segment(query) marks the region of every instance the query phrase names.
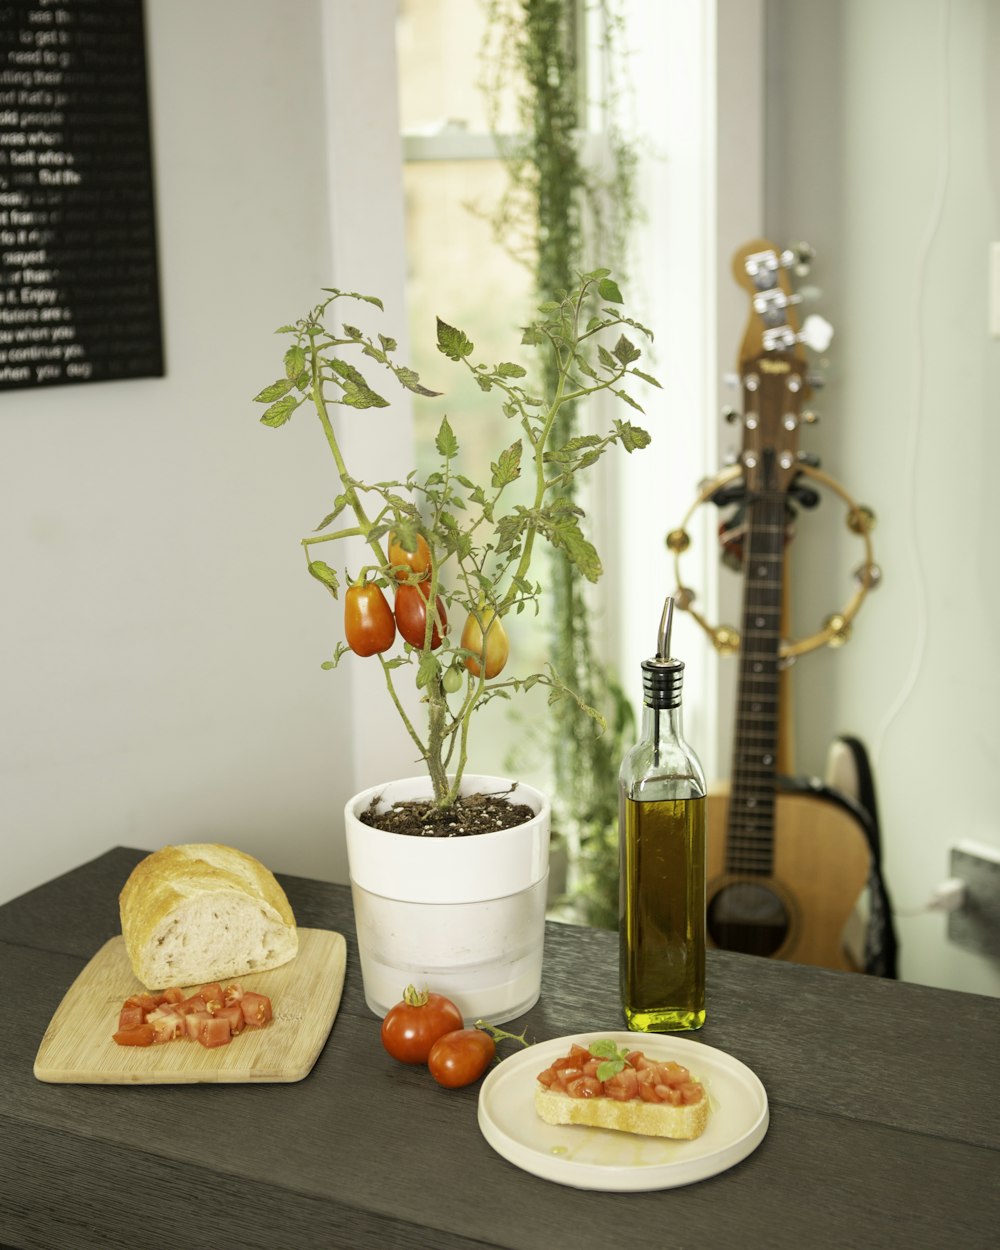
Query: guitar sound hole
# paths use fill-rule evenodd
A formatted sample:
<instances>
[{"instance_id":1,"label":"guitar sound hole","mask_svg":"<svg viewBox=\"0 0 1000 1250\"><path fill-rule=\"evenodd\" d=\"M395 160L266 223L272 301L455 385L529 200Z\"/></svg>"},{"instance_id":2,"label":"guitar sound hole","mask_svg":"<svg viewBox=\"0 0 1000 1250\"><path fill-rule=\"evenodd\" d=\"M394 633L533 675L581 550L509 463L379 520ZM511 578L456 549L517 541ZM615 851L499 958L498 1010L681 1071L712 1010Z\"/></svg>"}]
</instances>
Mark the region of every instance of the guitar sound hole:
<instances>
[{"instance_id":1,"label":"guitar sound hole","mask_svg":"<svg viewBox=\"0 0 1000 1250\"><path fill-rule=\"evenodd\" d=\"M789 929L790 919L787 910L779 897L766 885L744 881L725 886L712 898L707 911L707 930L717 948L767 957L776 953L784 943Z\"/></svg>"}]
</instances>

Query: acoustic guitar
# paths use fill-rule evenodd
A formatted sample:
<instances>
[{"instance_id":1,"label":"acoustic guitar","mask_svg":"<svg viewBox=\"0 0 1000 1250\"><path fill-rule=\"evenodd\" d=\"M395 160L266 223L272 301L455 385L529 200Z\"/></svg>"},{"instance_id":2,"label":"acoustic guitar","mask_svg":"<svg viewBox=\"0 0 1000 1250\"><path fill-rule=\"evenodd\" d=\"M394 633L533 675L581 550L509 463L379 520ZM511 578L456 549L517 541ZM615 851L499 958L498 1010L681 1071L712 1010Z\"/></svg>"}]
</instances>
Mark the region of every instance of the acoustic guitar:
<instances>
[{"instance_id":1,"label":"acoustic guitar","mask_svg":"<svg viewBox=\"0 0 1000 1250\"><path fill-rule=\"evenodd\" d=\"M789 497L802 467L797 437L811 391L804 343L810 336L799 331L787 270L795 259L762 240L744 246L733 259L734 277L750 294L750 313L740 352L739 370L743 401L742 467L744 520L742 540L743 603L732 769L728 788L710 792L707 811L708 861L707 924L709 943L719 948L843 970L858 970L844 947L843 931L869 876L872 862L866 832L849 811L801 783L786 793L779 781L784 586Z\"/></svg>"}]
</instances>

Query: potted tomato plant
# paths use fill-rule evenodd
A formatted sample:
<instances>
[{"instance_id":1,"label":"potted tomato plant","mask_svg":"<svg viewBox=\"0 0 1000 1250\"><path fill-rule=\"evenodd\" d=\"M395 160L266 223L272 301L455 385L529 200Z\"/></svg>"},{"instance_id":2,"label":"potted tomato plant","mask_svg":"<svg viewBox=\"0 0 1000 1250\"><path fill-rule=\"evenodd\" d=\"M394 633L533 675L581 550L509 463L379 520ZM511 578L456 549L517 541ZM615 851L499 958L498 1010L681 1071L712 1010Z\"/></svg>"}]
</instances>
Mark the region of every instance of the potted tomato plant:
<instances>
[{"instance_id":1,"label":"potted tomato plant","mask_svg":"<svg viewBox=\"0 0 1000 1250\"><path fill-rule=\"evenodd\" d=\"M601 576L600 556L581 528L582 510L555 489L593 464L614 444L629 452L648 445L649 434L625 418L613 418L605 433L567 438L558 418L565 405L604 391L642 412L626 383L659 384L637 366L642 354L625 332L649 333L621 311L622 297L608 270L582 274L574 289L545 304L522 335L521 345L547 354L554 367L541 372L555 379L544 396L536 393L521 362L476 363L474 345L462 331L438 319L437 347L448 360L470 372L481 390L495 394L514 430L510 443L497 449L487 482L474 482L458 470L459 437L445 416L434 441L439 462L434 471L397 481L362 482L350 473L330 414L334 404L358 410L388 405L369 380L372 365L418 397L434 397L413 371L395 360L396 342L333 318L356 300L383 308L378 298L334 290L306 316L278 331L290 337L281 377L258 393L266 426L283 427L304 404L312 407L333 458L339 489L334 509L303 543L309 573L343 603L343 638L323 667L334 670L348 654L381 667L388 695L426 770L425 775L383 785L351 798L345 810L348 855L366 999L373 1011L384 1015L406 984L426 984L457 1002L467 1020L481 1016L502 1023L527 1009L537 998L540 983L550 810L546 796L507 779L467 775L469 737L477 713L493 699L545 685L551 699L575 699L582 715L593 715L551 668L520 675L509 670L508 618L536 605L542 587L528 579L533 555L543 541L559 549L592 582ZM319 546L349 540L362 543L363 563L339 570L316 554ZM422 722L411 714L401 692L407 681L417 686ZM526 478L528 502L512 500L512 485Z\"/></svg>"}]
</instances>

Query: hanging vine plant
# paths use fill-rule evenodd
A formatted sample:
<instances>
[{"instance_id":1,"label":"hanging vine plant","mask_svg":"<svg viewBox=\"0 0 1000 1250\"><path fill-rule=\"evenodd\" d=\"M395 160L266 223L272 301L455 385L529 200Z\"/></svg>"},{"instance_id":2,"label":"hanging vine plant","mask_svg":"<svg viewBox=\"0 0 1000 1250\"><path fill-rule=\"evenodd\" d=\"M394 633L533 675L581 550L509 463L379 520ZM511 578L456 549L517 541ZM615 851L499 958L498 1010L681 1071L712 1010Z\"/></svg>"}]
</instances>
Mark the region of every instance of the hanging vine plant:
<instances>
[{"instance_id":1,"label":"hanging vine plant","mask_svg":"<svg viewBox=\"0 0 1000 1250\"><path fill-rule=\"evenodd\" d=\"M626 243L637 218L635 188L637 156L614 117L619 94L616 79L623 47L623 19L608 0L597 0L588 9L602 24L603 89L598 103L588 97L585 68L584 0L483 0L487 11L487 33L482 50L483 86L493 132L508 174L505 191L491 216L495 235L518 261L530 267L539 301L558 299L594 256L624 273ZM544 726L554 774L553 824L570 848L570 899L576 918L593 925L614 928L618 922L618 767L634 733L635 715L616 678L596 653L589 592L573 565L557 554L550 562L550 649L554 667L602 714L604 725L553 706ZM601 109L604 171L591 167L583 153L586 113L596 105ZM558 439L565 441L579 433L582 415L576 407L565 407ZM516 104L516 137L501 134L499 115L512 94ZM574 504L576 487L571 480L563 487L567 502Z\"/></svg>"}]
</instances>

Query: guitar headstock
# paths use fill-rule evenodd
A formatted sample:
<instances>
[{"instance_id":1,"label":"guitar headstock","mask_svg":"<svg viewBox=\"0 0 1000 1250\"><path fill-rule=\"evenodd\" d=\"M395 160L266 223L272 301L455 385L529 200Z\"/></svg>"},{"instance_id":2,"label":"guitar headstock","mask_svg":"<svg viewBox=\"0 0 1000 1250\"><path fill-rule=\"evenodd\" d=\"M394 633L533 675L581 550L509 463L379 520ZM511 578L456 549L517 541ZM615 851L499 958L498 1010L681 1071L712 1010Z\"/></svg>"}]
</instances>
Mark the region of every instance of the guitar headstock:
<instances>
[{"instance_id":1,"label":"guitar headstock","mask_svg":"<svg viewBox=\"0 0 1000 1250\"><path fill-rule=\"evenodd\" d=\"M768 490L786 492L799 468L798 434L803 418L803 403L812 395L805 345L824 351L833 333L826 321L814 316L806 319L805 328L799 326L796 307L801 297L793 293L788 271L803 267L811 254L803 247L781 251L766 240L754 240L740 248L733 257L732 268L736 282L750 294L750 311L739 354L739 371L743 394L743 445L741 458L747 490L752 493Z\"/></svg>"}]
</instances>

